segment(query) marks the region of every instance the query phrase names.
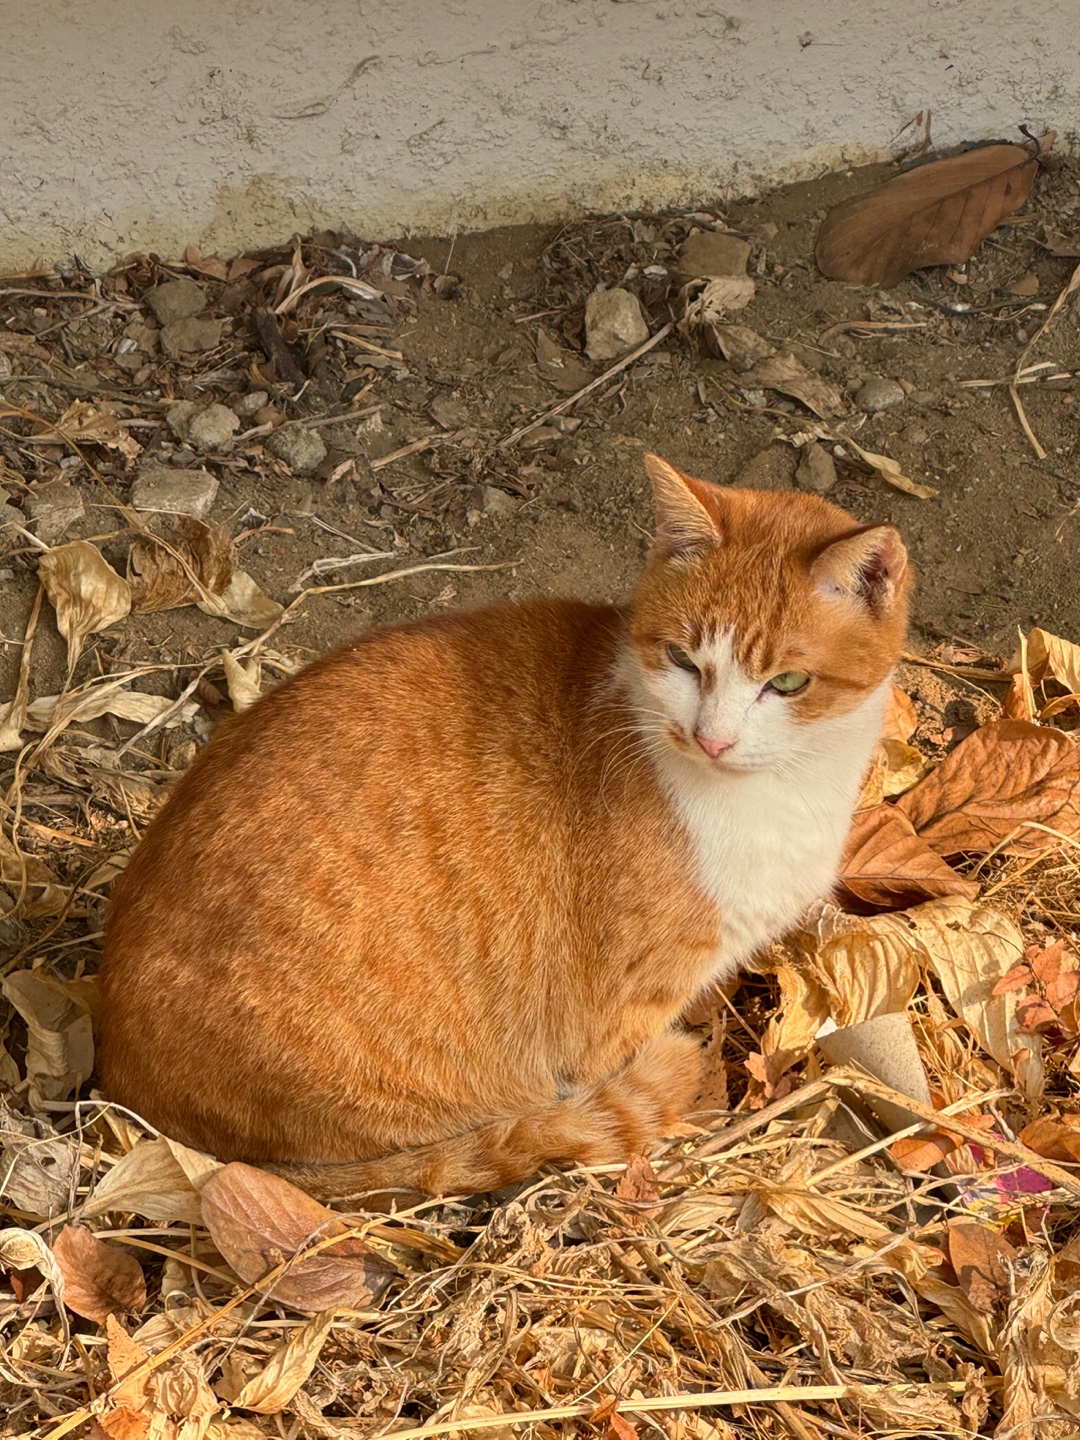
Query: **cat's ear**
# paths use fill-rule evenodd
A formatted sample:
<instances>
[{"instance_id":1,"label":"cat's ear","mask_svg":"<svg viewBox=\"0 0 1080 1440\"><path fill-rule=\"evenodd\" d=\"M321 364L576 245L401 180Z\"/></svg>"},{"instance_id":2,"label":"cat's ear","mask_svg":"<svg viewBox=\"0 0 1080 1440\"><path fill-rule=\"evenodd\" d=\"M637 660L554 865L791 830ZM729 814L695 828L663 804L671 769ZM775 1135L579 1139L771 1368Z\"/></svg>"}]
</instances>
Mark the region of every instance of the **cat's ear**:
<instances>
[{"instance_id":1,"label":"cat's ear","mask_svg":"<svg viewBox=\"0 0 1080 1440\"><path fill-rule=\"evenodd\" d=\"M716 548L722 540L721 530L714 513L717 504L709 492L715 487L708 487L684 474L652 453L645 455L645 467L652 485L655 503L655 549L666 557L703 553Z\"/></svg>"},{"instance_id":2,"label":"cat's ear","mask_svg":"<svg viewBox=\"0 0 1080 1440\"><path fill-rule=\"evenodd\" d=\"M889 610L900 594L907 567L907 553L898 531L890 525L874 525L865 527L831 542L818 553L811 566L811 577L820 591L836 596L860 599L875 611Z\"/></svg>"}]
</instances>

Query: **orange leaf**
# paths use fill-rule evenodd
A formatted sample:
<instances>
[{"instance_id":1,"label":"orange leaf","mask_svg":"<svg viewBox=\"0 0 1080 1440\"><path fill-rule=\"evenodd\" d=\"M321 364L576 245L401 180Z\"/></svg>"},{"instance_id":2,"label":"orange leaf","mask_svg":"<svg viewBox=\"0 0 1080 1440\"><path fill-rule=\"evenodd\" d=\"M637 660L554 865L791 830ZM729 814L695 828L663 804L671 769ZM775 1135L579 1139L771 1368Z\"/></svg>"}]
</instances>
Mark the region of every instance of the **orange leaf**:
<instances>
[{"instance_id":1,"label":"orange leaf","mask_svg":"<svg viewBox=\"0 0 1080 1440\"><path fill-rule=\"evenodd\" d=\"M1006 841L1006 853L1039 853L1056 846L1055 837L1034 824L1080 839L1080 749L1064 732L1016 720L1000 720L983 726L958 745L944 762L899 799L896 808L906 814L926 843L943 856L987 851Z\"/></svg>"},{"instance_id":2,"label":"orange leaf","mask_svg":"<svg viewBox=\"0 0 1080 1440\"><path fill-rule=\"evenodd\" d=\"M982 147L953 157L917 166L869 193L844 202L830 210L819 230L814 255L821 272L830 278L868 286L893 286L914 269L940 264L965 262L989 233L1027 200L1038 166L1037 155L1024 146L999 144Z\"/></svg>"},{"instance_id":3,"label":"orange leaf","mask_svg":"<svg viewBox=\"0 0 1080 1440\"><path fill-rule=\"evenodd\" d=\"M1042 1116L1031 1123L1020 1132L1019 1140L1041 1157L1049 1160L1068 1163L1080 1161L1080 1131L1049 1116Z\"/></svg>"},{"instance_id":4,"label":"orange leaf","mask_svg":"<svg viewBox=\"0 0 1080 1440\"><path fill-rule=\"evenodd\" d=\"M144 1413L121 1406L100 1417L98 1424L110 1440L145 1440L149 1433L150 1417Z\"/></svg>"},{"instance_id":5,"label":"orange leaf","mask_svg":"<svg viewBox=\"0 0 1080 1440\"><path fill-rule=\"evenodd\" d=\"M615 1188L615 1195L646 1216L654 1216L660 1212L660 1197L656 1185L656 1177L648 1160L642 1155L634 1155L630 1159Z\"/></svg>"},{"instance_id":6,"label":"orange leaf","mask_svg":"<svg viewBox=\"0 0 1080 1440\"><path fill-rule=\"evenodd\" d=\"M935 1166L960 1147L962 1140L943 1131L935 1131L924 1135L909 1137L895 1141L889 1148L894 1160L902 1170L925 1174L931 1172Z\"/></svg>"},{"instance_id":7,"label":"orange leaf","mask_svg":"<svg viewBox=\"0 0 1080 1440\"><path fill-rule=\"evenodd\" d=\"M990 1313L1008 1300L1012 1261L1016 1259L1016 1251L1001 1235L988 1227L972 1221L952 1221L948 1230L949 1257L961 1287L974 1308L984 1313Z\"/></svg>"},{"instance_id":8,"label":"orange leaf","mask_svg":"<svg viewBox=\"0 0 1080 1440\"><path fill-rule=\"evenodd\" d=\"M138 1311L146 1304L147 1295L143 1272L137 1260L126 1252L101 1240L85 1226L69 1225L62 1229L53 1244L52 1249L64 1279L64 1303L82 1317L101 1323L110 1315Z\"/></svg>"},{"instance_id":9,"label":"orange leaf","mask_svg":"<svg viewBox=\"0 0 1080 1440\"><path fill-rule=\"evenodd\" d=\"M972 899L978 894L978 886L959 875L916 834L907 816L894 805L882 804L855 814L840 870L840 883L848 894L864 904L880 908L904 908L923 901L949 895L959 895Z\"/></svg>"},{"instance_id":10,"label":"orange leaf","mask_svg":"<svg viewBox=\"0 0 1080 1440\"><path fill-rule=\"evenodd\" d=\"M898 686L894 684L887 702L881 739L891 739L907 743L917 727L918 718L914 703L910 697Z\"/></svg>"},{"instance_id":11,"label":"orange leaf","mask_svg":"<svg viewBox=\"0 0 1080 1440\"><path fill-rule=\"evenodd\" d=\"M994 997L1014 992L1031 984L1034 978L1030 967L1026 962L1011 968L994 986L991 993Z\"/></svg>"}]
</instances>

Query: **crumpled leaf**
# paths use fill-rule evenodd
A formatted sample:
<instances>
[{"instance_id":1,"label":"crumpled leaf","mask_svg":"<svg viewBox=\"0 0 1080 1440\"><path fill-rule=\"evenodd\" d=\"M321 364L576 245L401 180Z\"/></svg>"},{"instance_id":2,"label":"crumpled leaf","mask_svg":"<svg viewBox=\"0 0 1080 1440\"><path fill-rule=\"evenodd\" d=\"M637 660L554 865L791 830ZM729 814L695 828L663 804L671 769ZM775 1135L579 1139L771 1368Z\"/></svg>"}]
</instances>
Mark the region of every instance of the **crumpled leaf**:
<instances>
[{"instance_id":1,"label":"crumpled leaf","mask_svg":"<svg viewBox=\"0 0 1080 1440\"><path fill-rule=\"evenodd\" d=\"M167 696L131 690L118 685L105 684L75 694L42 696L30 704L27 714L27 728L38 732L47 731L62 719L68 724L78 721L85 722L107 713L142 725L164 713L175 703ZM198 713L199 703L193 699L183 703L163 726L167 729L189 722Z\"/></svg>"},{"instance_id":2,"label":"crumpled leaf","mask_svg":"<svg viewBox=\"0 0 1080 1440\"><path fill-rule=\"evenodd\" d=\"M232 544L226 527L190 517L178 517L166 538L168 547L150 535L135 542L128 553L127 576L131 591L131 606L134 613L161 611L197 603L203 591L219 596L227 589L233 573Z\"/></svg>"},{"instance_id":3,"label":"crumpled leaf","mask_svg":"<svg viewBox=\"0 0 1080 1440\"><path fill-rule=\"evenodd\" d=\"M59 883L55 874L43 861L18 849L2 828L0 828L0 886L12 897L12 908L0 906L6 914L37 918L57 915L63 912L68 902L68 890Z\"/></svg>"},{"instance_id":4,"label":"crumpled leaf","mask_svg":"<svg viewBox=\"0 0 1080 1440\"><path fill-rule=\"evenodd\" d=\"M1055 680L1072 696L1080 696L1080 646L1037 627L1028 634L1023 649L1026 653L1027 671L1031 683L1038 685L1048 678ZM1022 673L1024 656L1019 650L1011 660L1010 671L1015 675Z\"/></svg>"},{"instance_id":5,"label":"crumpled leaf","mask_svg":"<svg viewBox=\"0 0 1080 1440\"><path fill-rule=\"evenodd\" d=\"M235 712L239 713L261 698L260 680L261 676L261 664L256 657L249 658L245 666L228 651L222 651L222 661L229 697Z\"/></svg>"},{"instance_id":6,"label":"crumpled leaf","mask_svg":"<svg viewBox=\"0 0 1080 1440\"><path fill-rule=\"evenodd\" d=\"M759 361L739 377L739 386L743 389L772 389L796 399L822 418L841 413L845 409L842 395L831 383L815 375L790 352L780 350Z\"/></svg>"},{"instance_id":7,"label":"crumpled leaf","mask_svg":"<svg viewBox=\"0 0 1080 1440\"><path fill-rule=\"evenodd\" d=\"M274 1300L308 1313L332 1308L360 1309L373 1305L396 1273L392 1266L351 1233L334 1213L282 1178L236 1161L217 1170L202 1186L202 1218L221 1254L246 1284L258 1282L286 1257L296 1254L312 1240L341 1235L339 1242L293 1263L271 1286Z\"/></svg>"},{"instance_id":8,"label":"crumpled leaf","mask_svg":"<svg viewBox=\"0 0 1080 1440\"><path fill-rule=\"evenodd\" d=\"M932 498L939 493L936 489L911 479L905 475L897 462L887 456L863 449L847 435L836 437L851 449L883 479L895 488L919 498L926 499Z\"/></svg>"},{"instance_id":9,"label":"crumpled leaf","mask_svg":"<svg viewBox=\"0 0 1080 1440\"><path fill-rule=\"evenodd\" d=\"M861 811L879 805L885 798L894 798L912 788L929 768L925 759L915 747L894 739L882 739L875 748L868 773L856 808Z\"/></svg>"},{"instance_id":10,"label":"crumpled leaf","mask_svg":"<svg viewBox=\"0 0 1080 1440\"><path fill-rule=\"evenodd\" d=\"M961 1288L974 1308L983 1313L990 1314L1007 1303L1010 1291L1011 1267L1016 1258L1016 1251L997 1231L975 1221L955 1220L949 1224L948 1235L949 1257Z\"/></svg>"},{"instance_id":11,"label":"crumpled leaf","mask_svg":"<svg viewBox=\"0 0 1080 1440\"><path fill-rule=\"evenodd\" d=\"M310 1376L333 1324L334 1310L330 1309L316 1315L305 1325L296 1330L289 1341L275 1350L263 1370L246 1384L232 1403L235 1408L251 1410L263 1414L280 1413Z\"/></svg>"},{"instance_id":12,"label":"crumpled leaf","mask_svg":"<svg viewBox=\"0 0 1080 1440\"><path fill-rule=\"evenodd\" d=\"M43 1237L38 1232L19 1227L11 1227L0 1230L0 1267L8 1272L35 1269L41 1273L49 1284L59 1304L64 1300L64 1278L56 1259Z\"/></svg>"},{"instance_id":13,"label":"crumpled leaf","mask_svg":"<svg viewBox=\"0 0 1080 1440\"><path fill-rule=\"evenodd\" d=\"M861 917L846 914L830 904L821 905L789 943L803 966L828 998L828 1010L837 1027L845 1030L877 1015L896 1013L906 1009L918 987L924 950L908 921L909 912ZM821 1003L814 998L812 1002L814 1010Z\"/></svg>"},{"instance_id":14,"label":"crumpled leaf","mask_svg":"<svg viewBox=\"0 0 1080 1440\"><path fill-rule=\"evenodd\" d=\"M715 343L716 350L738 370L745 370L775 354L774 347L751 329L742 325L713 323L706 333Z\"/></svg>"},{"instance_id":15,"label":"crumpled leaf","mask_svg":"<svg viewBox=\"0 0 1080 1440\"><path fill-rule=\"evenodd\" d=\"M1080 839L1080 749L1064 732L1018 720L1000 720L984 725L960 743L944 761L896 802L928 845L944 856L988 851L1002 844L1007 854L1038 854L1061 843L1051 831Z\"/></svg>"},{"instance_id":16,"label":"crumpled leaf","mask_svg":"<svg viewBox=\"0 0 1080 1440\"><path fill-rule=\"evenodd\" d=\"M1080 1123L1080 1116L1071 1115L1056 1119L1049 1116L1039 1116L1020 1132L1019 1138L1022 1143L1037 1154L1048 1160L1066 1164L1080 1162Z\"/></svg>"},{"instance_id":17,"label":"crumpled leaf","mask_svg":"<svg viewBox=\"0 0 1080 1440\"><path fill-rule=\"evenodd\" d=\"M592 378L592 373L576 354L557 343L545 329L540 328L537 338L537 365L541 375L557 389L565 393L575 393L589 383Z\"/></svg>"},{"instance_id":18,"label":"crumpled leaf","mask_svg":"<svg viewBox=\"0 0 1080 1440\"><path fill-rule=\"evenodd\" d=\"M882 739L908 743L917 728L918 717L914 702L901 687L894 684L891 688L883 722Z\"/></svg>"},{"instance_id":19,"label":"crumpled leaf","mask_svg":"<svg viewBox=\"0 0 1080 1440\"><path fill-rule=\"evenodd\" d=\"M67 1211L75 1192L73 1188L78 1179L79 1163L78 1147L69 1141L58 1139L51 1140L26 1137L12 1140L0 1150L0 1200L40 1220L45 1220Z\"/></svg>"},{"instance_id":20,"label":"crumpled leaf","mask_svg":"<svg viewBox=\"0 0 1080 1440\"><path fill-rule=\"evenodd\" d=\"M52 428L45 433L33 436L34 443L65 441L76 445L98 444L121 453L129 463L141 453L142 448L132 435L121 426L116 415L87 401L75 400Z\"/></svg>"},{"instance_id":21,"label":"crumpled leaf","mask_svg":"<svg viewBox=\"0 0 1080 1440\"><path fill-rule=\"evenodd\" d=\"M987 235L1027 200L1038 168L1037 152L1020 145L991 145L913 168L865 195L840 203L829 212L819 230L814 252L818 267L829 278L867 286L891 287L916 268L967 261Z\"/></svg>"},{"instance_id":22,"label":"crumpled leaf","mask_svg":"<svg viewBox=\"0 0 1080 1440\"><path fill-rule=\"evenodd\" d=\"M261 630L269 627L283 612L284 607L266 595L249 574L241 570L235 570L229 584L220 596L200 599L197 607L208 615L229 620L244 627Z\"/></svg>"},{"instance_id":23,"label":"crumpled leaf","mask_svg":"<svg viewBox=\"0 0 1080 1440\"><path fill-rule=\"evenodd\" d=\"M44 971L17 970L2 979L0 987L4 996L27 1023L28 1033L26 1064L27 1076L34 1088L45 1098L51 1100L67 1099L79 1082L89 1079L94 1063L94 1048L91 1014L83 992L71 983L57 979Z\"/></svg>"},{"instance_id":24,"label":"crumpled leaf","mask_svg":"<svg viewBox=\"0 0 1080 1440\"><path fill-rule=\"evenodd\" d=\"M756 292L756 282L746 274L710 278L699 290L697 281L692 282L682 293L689 298L686 305L685 326L704 340L707 347L715 353L725 353L725 346L735 349L733 338L720 335L725 328L723 319L729 312L745 308ZM745 334L760 342L761 352L756 358L763 359L773 348L747 329ZM743 327L734 326L731 330L742 331Z\"/></svg>"},{"instance_id":25,"label":"crumpled leaf","mask_svg":"<svg viewBox=\"0 0 1080 1440\"><path fill-rule=\"evenodd\" d=\"M998 982L1022 959L1024 948L1021 933L1010 917L990 904L972 904L956 895L923 904L906 912L902 918L914 940L921 945L956 1015L968 1025L983 1050L1015 1077L1018 1087L1031 1100L1041 1095L1043 1078L1040 1041L1020 1030L1016 992L994 994Z\"/></svg>"},{"instance_id":26,"label":"crumpled leaf","mask_svg":"<svg viewBox=\"0 0 1080 1440\"><path fill-rule=\"evenodd\" d=\"M87 1219L111 1211L129 1212L150 1220L202 1224L202 1213L198 1190L191 1182L164 1138L139 1142L98 1181L83 1207L83 1214Z\"/></svg>"},{"instance_id":27,"label":"crumpled leaf","mask_svg":"<svg viewBox=\"0 0 1080 1440\"><path fill-rule=\"evenodd\" d=\"M53 1242L52 1249L64 1279L64 1303L79 1316L101 1323L111 1314L139 1311L146 1304L147 1294L142 1268L132 1255L100 1239L84 1225L66 1225Z\"/></svg>"},{"instance_id":28,"label":"crumpled leaf","mask_svg":"<svg viewBox=\"0 0 1080 1440\"><path fill-rule=\"evenodd\" d=\"M840 868L839 882L845 895L863 904L881 908L898 909L940 896L959 895L974 899L979 885L958 874L916 832L907 816L895 806L883 803L855 813Z\"/></svg>"},{"instance_id":29,"label":"crumpled leaf","mask_svg":"<svg viewBox=\"0 0 1080 1440\"><path fill-rule=\"evenodd\" d=\"M57 625L68 646L68 672L73 670L87 636L107 628L127 615L131 608L130 586L108 563L97 548L88 541L77 540L50 550L39 558L38 574L56 611Z\"/></svg>"}]
</instances>

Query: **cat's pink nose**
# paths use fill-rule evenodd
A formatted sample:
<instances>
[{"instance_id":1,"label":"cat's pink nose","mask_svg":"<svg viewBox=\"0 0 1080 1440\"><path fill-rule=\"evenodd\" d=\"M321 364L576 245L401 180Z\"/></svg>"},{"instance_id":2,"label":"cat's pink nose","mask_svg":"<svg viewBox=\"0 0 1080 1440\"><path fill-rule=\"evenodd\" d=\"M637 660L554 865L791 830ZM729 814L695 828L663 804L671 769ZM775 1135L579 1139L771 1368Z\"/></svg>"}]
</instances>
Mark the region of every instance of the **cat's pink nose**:
<instances>
[{"instance_id":1,"label":"cat's pink nose","mask_svg":"<svg viewBox=\"0 0 1080 1440\"><path fill-rule=\"evenodd\" d=\"M718 737L710 737L697 733L695 738L702 749L710 758L715 758L722 753L732 748L736 742L734 738Z\"/></svg>"}]
</instances>

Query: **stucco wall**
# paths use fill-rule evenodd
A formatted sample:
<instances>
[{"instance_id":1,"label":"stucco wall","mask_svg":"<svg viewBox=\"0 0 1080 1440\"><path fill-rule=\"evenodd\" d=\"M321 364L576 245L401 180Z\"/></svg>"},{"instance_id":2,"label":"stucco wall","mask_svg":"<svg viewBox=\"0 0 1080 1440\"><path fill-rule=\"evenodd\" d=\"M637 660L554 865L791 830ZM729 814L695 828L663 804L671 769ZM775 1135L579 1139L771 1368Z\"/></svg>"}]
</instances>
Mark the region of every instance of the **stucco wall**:
<instances>
[{"instance_id":1,"label":"stucco wall","mask_svg":"<svg viewBox=\"0 0 1080 1440\"><path fill-rule=\"evenodd\" d=\"M887 152L919 110L932 107L935 145L989 136L1015 137L1019 122L1068 132L1080 127L1080 0L798 0L277 0L40 0L30 6L0 5L0 269L78 256L95 267L136 248L176 255L190 241L209 252L280 240L294 229L346 223L369 239L564 216L578 211L701 201Z\"/></svg>"}]
</instances>

